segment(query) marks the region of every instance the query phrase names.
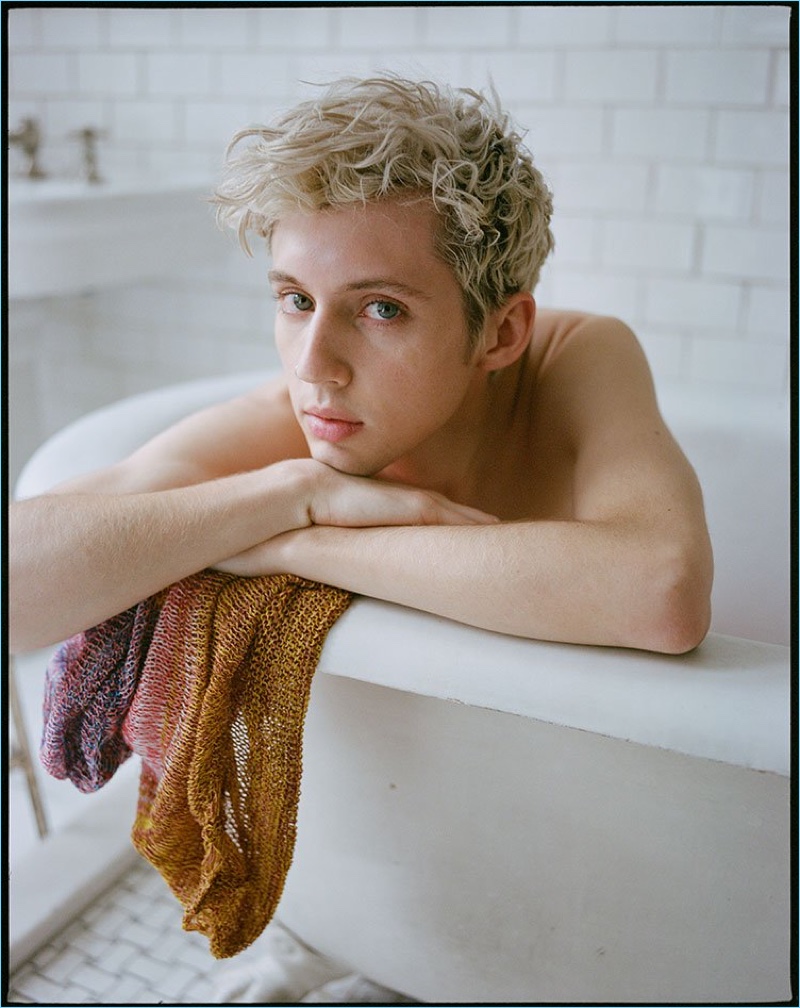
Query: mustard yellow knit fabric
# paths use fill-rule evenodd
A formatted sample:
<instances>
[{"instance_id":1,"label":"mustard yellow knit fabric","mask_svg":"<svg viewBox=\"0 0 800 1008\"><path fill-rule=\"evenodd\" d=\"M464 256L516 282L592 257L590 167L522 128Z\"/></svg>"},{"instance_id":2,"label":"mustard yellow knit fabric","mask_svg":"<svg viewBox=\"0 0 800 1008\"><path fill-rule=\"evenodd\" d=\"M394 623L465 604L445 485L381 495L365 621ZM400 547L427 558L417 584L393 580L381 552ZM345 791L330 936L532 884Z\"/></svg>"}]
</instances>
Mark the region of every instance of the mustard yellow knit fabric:
<instances>
[{"instance_id":1,"label":"mustard yellow knit fabric","mask_svg":"<svg viewBox=\"0 0 800 1008\"><path fill-rule=\"evenodd\" d=\"M127 744L142 757L139 797L132 837L136 849L158 869L184 907L183 928L205 933L215 958L234 956L258 937L275 912L293 856L301 775L303 726L314 672L327 631L349 605L350 593L289 575L246 579L206 570L167 588L136 692L123 728Z\"/></svg>"}]
</instances>

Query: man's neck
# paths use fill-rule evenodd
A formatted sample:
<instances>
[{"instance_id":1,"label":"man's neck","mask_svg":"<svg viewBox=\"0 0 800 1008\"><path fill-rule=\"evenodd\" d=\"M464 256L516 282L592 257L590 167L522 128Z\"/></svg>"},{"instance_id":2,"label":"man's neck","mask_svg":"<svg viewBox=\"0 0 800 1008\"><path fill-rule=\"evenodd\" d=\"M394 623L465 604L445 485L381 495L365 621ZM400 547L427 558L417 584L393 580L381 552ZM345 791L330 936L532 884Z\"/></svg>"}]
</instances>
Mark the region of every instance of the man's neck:
<instances>
[{"instance_id":1,"label":"man's neck","mask_svg":"<svg viewBox=\"0 0 800 1008\"><path fill-rule=\"evenodd\" d=\"M474 497L477 483L480 479L486 450L493 437L497 420L503 416L503 406L495 401L497 396L494 384L485 374L464 399L460 408L438 432L407 455L390 464L377 475L381 478L433 490L457 502L468 503Z\"/></svg>"}]
</instances>

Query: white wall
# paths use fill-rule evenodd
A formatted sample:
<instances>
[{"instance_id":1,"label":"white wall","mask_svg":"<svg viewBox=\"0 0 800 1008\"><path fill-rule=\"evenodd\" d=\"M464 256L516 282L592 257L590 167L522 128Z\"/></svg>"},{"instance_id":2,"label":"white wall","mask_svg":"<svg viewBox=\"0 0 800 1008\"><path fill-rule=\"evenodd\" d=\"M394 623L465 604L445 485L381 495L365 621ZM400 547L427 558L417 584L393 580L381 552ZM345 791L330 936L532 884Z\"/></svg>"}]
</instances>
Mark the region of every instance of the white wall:
<instances>
[{"instance_id":1,"label":"white wall","mask_svg":"<svg viewBox=\"0 0 800 1008\"><path fill-rule=\"evenodd\" d=\"M775 5L590 6L369 6L296 8L289 3L284 8L52 8L42 5L8 11L9 128L25 115L38 116L45 130L44 165L54 176L76 175L80 160L70 131L92 124L107 131L99 153L105 175L216 172L231 133L310 92L297 82L388 68L479 88L492 78L555 192L557 249L537 293L542 303L615 313L634 326L648 353L658 382L706 388L710 395L752 393L785 399L788 382L788 8ZM20 456L68 417L122 394L185 377L269 364L270 303L261 282L262 263L249 263L230 243L214 235L209 267L175 282L155 281L129 289L10 305L11 438Z\"/></svg>"}]
</instances>

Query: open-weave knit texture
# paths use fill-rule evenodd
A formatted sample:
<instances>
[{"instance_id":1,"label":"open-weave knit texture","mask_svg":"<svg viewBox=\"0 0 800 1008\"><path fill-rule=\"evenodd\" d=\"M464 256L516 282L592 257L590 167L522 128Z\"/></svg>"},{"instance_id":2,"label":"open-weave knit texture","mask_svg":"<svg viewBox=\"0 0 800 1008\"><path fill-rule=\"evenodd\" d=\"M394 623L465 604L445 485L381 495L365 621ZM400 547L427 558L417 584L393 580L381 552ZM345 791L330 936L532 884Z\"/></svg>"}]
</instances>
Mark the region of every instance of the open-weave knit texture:
<instances>
[{"instance_id":1,"label":"open-weave knit texture","mask_svg":"<svg viewBox=\"0 0 800 1008\"><path fill-rule=\"evenodd\" d=\"M53 777L70 780L81 792L90 793L101 788L132 753L123 736L122 728L138 684L164 595L161 593L68 640L56 651L47 669L43 705L44 725L40 751L41 764Z\"/></svg>"},{"instance_id":2,"label":"open-weave knit texture","mask_svg":"<svg viewBox=\"0 0 800 1008\"><path fill-rule=\"evenodd\" d=\"M214 957L233 956L255 941L275 912L293 855L302 763L302 734L313 675L327 631L351 601L348 592L288 575L248 579L206 570L176 584L130 612L80 637L54 666L62 681L60 695L82 693L77 681L104 681L92 666L112 654L117 672L138 667L138 681L122 723L115 697L108 706L114 712L104 728L80 734L94 746L121 725L125 744L142 758L138 805L131 837L137 850L158 869L184 907L183 927L206 934ZM124 636L137 625L150 627L153 608L158 611L151 634L127 635L128 644L89 645L112 623L110 634ZM56 717L51 703L51 722L67 727L103 719L84 689L84 719ZM50 755L59 748L48 722L44 731ZM104 778L111 760L87 759L84 753L82 763L102 763ZM65 756L75 745L63 738Z\"/></svg>"}]
</instances>

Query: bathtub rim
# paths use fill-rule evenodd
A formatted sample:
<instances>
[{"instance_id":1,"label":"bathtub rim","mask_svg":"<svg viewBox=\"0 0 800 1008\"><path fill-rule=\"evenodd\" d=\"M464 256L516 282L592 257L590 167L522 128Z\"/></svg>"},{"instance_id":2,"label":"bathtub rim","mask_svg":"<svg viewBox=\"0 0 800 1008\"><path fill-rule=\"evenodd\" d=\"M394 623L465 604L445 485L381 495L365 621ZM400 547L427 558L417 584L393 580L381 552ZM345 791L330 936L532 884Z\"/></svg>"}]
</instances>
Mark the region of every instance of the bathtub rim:
<instances>
[{"instance_id":1,"label":"bathtub rim","mask_svg":"<svg viewBox=\"0 0 800 1008\"><path fill-rule=\"evenodd\" d=\"M695 651L675 656L621 648L606 648L536 641L480 630L441 617L365 597L357 597L330 631L321 655L318 672L356 679L412 693L513 714L636 743L784 776L790 776L791 651L789 647L711 633Z\"/></svg>"}]
</instances>

